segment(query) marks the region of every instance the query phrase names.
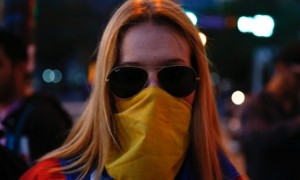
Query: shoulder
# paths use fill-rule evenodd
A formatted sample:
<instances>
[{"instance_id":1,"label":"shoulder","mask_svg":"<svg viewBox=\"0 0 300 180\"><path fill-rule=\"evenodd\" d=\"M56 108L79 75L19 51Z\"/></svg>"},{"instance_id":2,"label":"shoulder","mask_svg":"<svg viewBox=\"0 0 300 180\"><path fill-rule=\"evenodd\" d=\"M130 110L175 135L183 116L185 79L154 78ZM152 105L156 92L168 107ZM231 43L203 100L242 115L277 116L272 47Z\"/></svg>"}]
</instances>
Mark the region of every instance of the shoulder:
<instances>
[{"instance_id":1,"label":"shoulder","mask_svg":"<svg viewBox=\"0 0 300 180\"><path fill-rule=\"evenodd\" d=\"M33 166L26 172L22 176L20 179L21 180L28 180L33 179L40 180L49 179L64 180L66 179L63 173L58 171L58 172L53 170L61 167L60 163L58 159L47 159L49 160L44 160L39 162Z\"/></svg>"},{"instance_id":2,"label":"shoulder","mask_svg":"<svg viewBox=\"0 0 300 180\"><path fill-rule=\"evenodd\" d=\"M43 123L48 122L52 123L65 124L70 128L72 125L72 119L70 115L65 109L62 104L60 100L54 96L48 94L37 92L30 96L25 99L25 103L24 104L28 107L32 107L32 109L30 115L30 119L35 122L32 123Z\"/></svg>"},{"instance_id":3,"label":"shoulder","mask_svg":"<svg viewBox=\"0 0 300 180\"><path fill-rule=\"evenodd\" d=\"M24 103L27 106L31 104L32 105L36 108L34 109L45 110L53 109L57 111L58 110L62 110L63 108L61 103L59 99L54 96L48 94L37 92L33 94L32 95L25 98Z\"/></svg>"}]
</instances>

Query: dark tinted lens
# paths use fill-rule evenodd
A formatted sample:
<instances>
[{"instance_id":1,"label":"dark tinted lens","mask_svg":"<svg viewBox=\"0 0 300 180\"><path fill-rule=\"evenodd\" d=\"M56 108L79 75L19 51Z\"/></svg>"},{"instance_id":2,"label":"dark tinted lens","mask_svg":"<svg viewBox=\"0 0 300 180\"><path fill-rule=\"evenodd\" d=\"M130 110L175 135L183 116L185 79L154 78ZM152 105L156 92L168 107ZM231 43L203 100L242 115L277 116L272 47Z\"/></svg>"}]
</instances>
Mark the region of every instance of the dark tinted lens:
<instances>
[{"instance_id":1,"label":"dark tinted lens","mask_svg":"<svg viewBox=\"0 0 300 180\"><path fill-rule=\"evenodd\" d=\"M161 69L158 73L158 77L160 85L162 88L172 95L178 97L185 97L189 95L195 89L196 81L196 73L192 68L184 66L169 66L171 67L166 67Z\"/></svg>"},{"instance_id":2,"label":"dark tinted lens","mask_svg":"<svg viewBox=\"0 0 300 180\"><path fill-rule=\"evenodd\" d=\"M144 86L147 80L147 72L140 68L134 67L118 67L113 69L108 78L109 80L109 86L111 91L117 96L121 98L127 98L131 97L140 91Z\"/></svg>"}]
</instances>

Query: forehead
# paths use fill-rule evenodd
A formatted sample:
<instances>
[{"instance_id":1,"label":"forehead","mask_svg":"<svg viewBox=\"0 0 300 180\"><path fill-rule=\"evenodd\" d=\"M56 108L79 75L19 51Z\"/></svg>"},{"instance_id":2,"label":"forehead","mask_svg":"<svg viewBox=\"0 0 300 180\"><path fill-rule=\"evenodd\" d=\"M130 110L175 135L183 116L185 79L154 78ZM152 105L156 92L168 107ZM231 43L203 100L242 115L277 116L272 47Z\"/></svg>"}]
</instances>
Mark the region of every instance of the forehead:
<instances>
[{"instance_id":1,"label":"forehead","mask_svg":"<svg viewBox=\"0 0 300 180\"><path fill-rule=\"evenodd\" d=\"M171 26L159 24L154 24L150 22L144 22L146 23L139 24L128 29L123 36L121 40L120 53L120 63L138 63L148 65L158 65L163 64L170 60L174 61L175 60L184 64L190 65L190 56L191 52L190 47L186 39L176 30Z\"/></svg>"}]
</instances>

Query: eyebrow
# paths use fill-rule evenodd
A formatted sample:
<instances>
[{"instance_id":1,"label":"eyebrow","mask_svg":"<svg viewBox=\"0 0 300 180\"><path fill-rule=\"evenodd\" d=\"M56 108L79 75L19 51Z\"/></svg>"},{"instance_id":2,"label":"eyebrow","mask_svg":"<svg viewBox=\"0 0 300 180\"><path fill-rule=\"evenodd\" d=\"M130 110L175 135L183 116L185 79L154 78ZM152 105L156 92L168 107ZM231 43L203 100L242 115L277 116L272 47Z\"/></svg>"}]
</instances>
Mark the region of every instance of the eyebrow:
<instances>
[{"instance_id":1,"label":"eyebrow","mask_svg":"<svg viewBox=\"0 0 300 180\"><path fill-rule=\"evenodd\" d=\"M177 65L181 65L185 64L185 61L183 59L177 58L171 58L169 59L165 59L160 62L157 66L162 66ZM127 61L129 62L124 62L119 64L119 66L143 66L143 63L142 63L138 61Z\"/></svg>"}]
</instances>

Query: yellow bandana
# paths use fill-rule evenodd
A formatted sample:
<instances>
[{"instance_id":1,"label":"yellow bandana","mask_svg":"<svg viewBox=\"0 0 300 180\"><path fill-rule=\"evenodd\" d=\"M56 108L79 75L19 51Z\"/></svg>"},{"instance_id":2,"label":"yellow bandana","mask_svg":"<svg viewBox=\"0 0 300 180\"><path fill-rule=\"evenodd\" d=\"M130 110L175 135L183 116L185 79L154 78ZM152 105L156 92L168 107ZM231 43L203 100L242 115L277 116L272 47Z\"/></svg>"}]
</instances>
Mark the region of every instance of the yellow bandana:
<instances>
[{"instance_id":1,"label":"yellow bandana","mask_svg":"<svg viewBox=\"0 0 300 180\"><path fill-rule=\"evenodd\" d=\"M181 167L189 142L189 128L191 117L191 105L179 98L174 97L159 88L153 87L148 87L132 98L123 100L117 103L116 106L118 113L115 114L115 118L118 137L122 149L115 148L111 148L108 154L108 159L105 166L109 175L118 180L167 180L173 180Z\"/></svg>"}]
</instances>

